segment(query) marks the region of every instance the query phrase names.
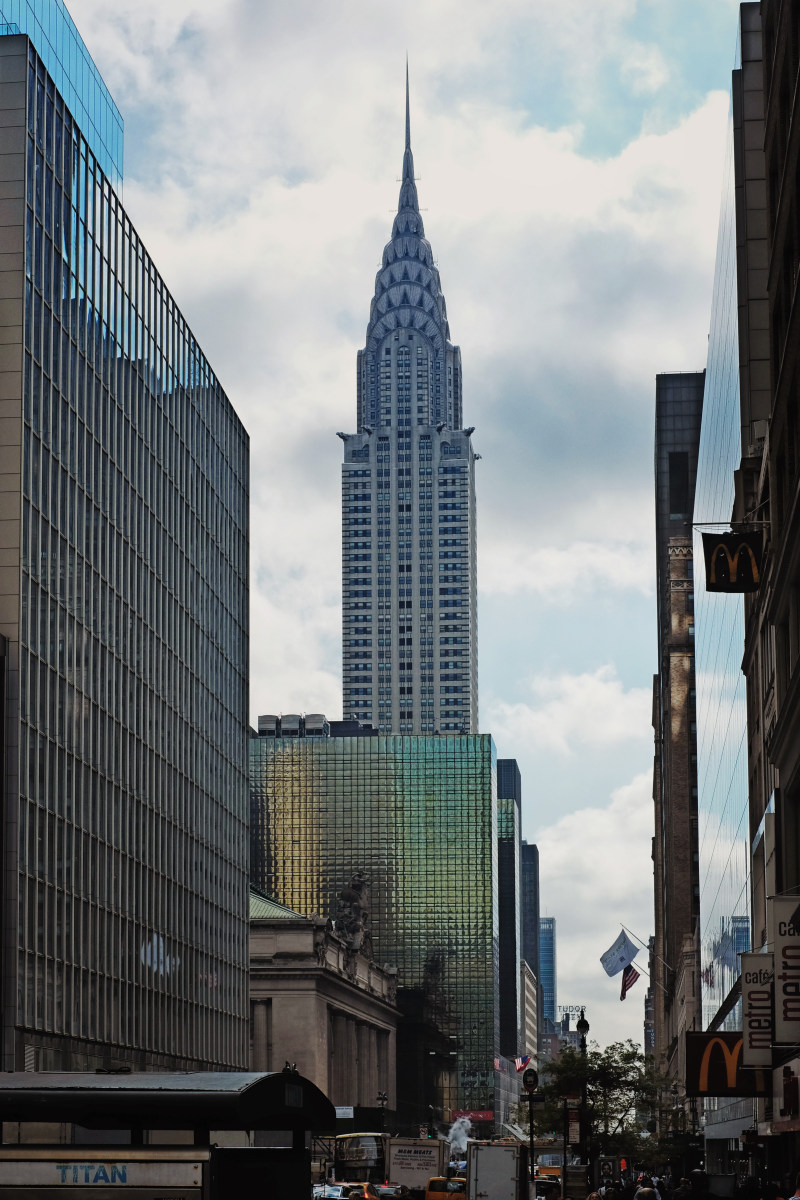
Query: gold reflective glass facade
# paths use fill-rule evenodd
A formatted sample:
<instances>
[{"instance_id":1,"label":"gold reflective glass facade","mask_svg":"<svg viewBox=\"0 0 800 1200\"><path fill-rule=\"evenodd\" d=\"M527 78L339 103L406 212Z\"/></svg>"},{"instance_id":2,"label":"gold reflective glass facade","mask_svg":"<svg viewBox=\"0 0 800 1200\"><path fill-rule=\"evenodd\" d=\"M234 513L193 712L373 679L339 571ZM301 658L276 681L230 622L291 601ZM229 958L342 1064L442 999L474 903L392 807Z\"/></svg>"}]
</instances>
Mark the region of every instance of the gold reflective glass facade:
<instances>
[{"instance_id":1,"label":"gold reflective glass facade","mask_svg":"<svg viewBox=\"0 0 800 1200\"><path fill-rule=\"evenodd\" d=\"M400 1007L415 1018L422 1042L420 1053L436 1074L418 1079L419 1088L433 1087L433 1104L446 1116L461 1111L494 1111L499 1034L496 751L490 735L444 737L382 736L348 737L252 737L250 745L251 795L251 871L254 884L297 912L335 915L337 896L356 870L364 871L370 883L369 903L372 944L376 961L398 966ZM404 1075L398 1062L398 1091Z\"/></svg>"}]
</instances>

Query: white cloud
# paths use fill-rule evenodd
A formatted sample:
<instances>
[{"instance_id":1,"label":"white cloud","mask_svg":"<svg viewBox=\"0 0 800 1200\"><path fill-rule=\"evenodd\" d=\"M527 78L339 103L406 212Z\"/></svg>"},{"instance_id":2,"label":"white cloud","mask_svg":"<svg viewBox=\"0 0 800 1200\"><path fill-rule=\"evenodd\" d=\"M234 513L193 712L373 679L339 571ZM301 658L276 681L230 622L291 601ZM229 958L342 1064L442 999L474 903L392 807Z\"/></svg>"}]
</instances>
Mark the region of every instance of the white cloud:
<instances>
[{"instance_id":1,"label":"white cloud","mask_svg":"<svg viewBox=\"0 0 800 1200\"><path fill-rule=\"evenodd\" d=\"M424 217L442 265L454 336L465 346L465 411L481 451L479 546L482 588L516 588L542 596L542 580L564 602L572 575L577 593L585 592L587 574L574 570L585 553L602 586L640 592L649 589L652 571L640 514L651 514L650 462L630 450L651 434L650 399L657 369L699 362L707 320L704 280L710 273L714 237L697 179L717 191L714 168L699 162L699 144L713 144L721 123L717 98L668 135L642 137L614 161L581 159L570 134L523 128L514 113L466 110L459 120L434 116L426 130L420 190L437 215ZM272 152L236 176L240 205L221 217L216 196L175 181L127 182L126 198L138 227L250 432L253 480L252 558L254 611L261 582L281 572L302 577L319 606L287 611L299 642L323 649L317 668L336 679L340 649L315 630L329 627L340 576L337 429L350 429L355 420L355 351L363 339L377 258L389 233L401 147L397 119L385 171L377 182L359 154L331 167L321 154L309 176L293 185L271 171ZM253 662L253 706L301 691L294 667L308 659L270 651L272 630L265 629ZM549 523L564 550L531 539L530 512ZM502 694L502 680L483 664L483 678ZM616 522L615 539L587 537L589 529L611 529ZM629 491L610 500L619 480L632 476Z\"/></svg>"},{"instance_id":2,"label":"white cloud","mask_svg":"<svg viewBox=\"0 0 800 1200\"><path fill-rule=\"evenodd\" d=\"M588 747L606 749L611 746L653 738L650 720L652 698L650 688L624 689L612 666L606 665L594 671L581 674L533 675L529 687L534 700L530 703L508 703L497 700L489 706L486 725L505 746L529 746L566 756Z\"/></svg>"},{"instance_id":3,"label":"white cloud","mask_svg":"<svg viewBox=\"0 0 800 1200\"><path fill-rule=\"evenodd\" d=\"M651 94L660 90L670 77L670 70L657 46L633 42L627 49L627 58L623 62L621 68L621 76L630 86L635 95Z\"/></svg>"},{"instance_id":4,"label":"white cloud","mask_svg":"<svg viewBox=\"0 0 800 1200\"><path fill-rule=\"evenodd\" d=\"M653 559L652 546L609 542L576 542L564 547L547 546L539 549L527 549L516 546L511 553L508 545L491 541L481 554L481 584L483 592L501 594L530 593L551 604L571 603L588 594L625 591L631 589L647 594L652 592Z\"/></svg>"},{"instance_id":5,"label":"white cloud","mask_svg":"<svg viewBox=\"0 0 800 1200\"><path fill-rule=\"evenodd\" d=\"M705 362L727 96L714 91L679 120L665 97L682 65L642 33L638 51L630 30L646 4L622 0L587 6L586 0L408 1L400 29L395 8L368 0L301 0L288 6L263 0L71 0L70 9L126 118L126 207L251 436L251 711L341 711L339 444L334 431L355 425L355 352L363 343L375 271L389 234L402 153L404 51L410 51L413 140L425 226L442 272L453 337L464 349L465 416L482 456L479 480L479 570L483 595L525 596L525 652L481 659L482 728L491 728L504 755L524 757L524 785L540 825L545 906L559 918L561 997L589 1003L593 1036L632 1020L632 1037L641 1030L641 988L623 1006L596 961L624 919L641 933L651 901L649 773L601 803L616 781L633 777L652 754L649 686L626 688L609 662L620 661L596 597L639 624L651 589L653 396L657 371L701 369ZM622 129L611 155L587 151L587 128L611 91ZM597 657L582 671L571 661L579 603L590 616ZM553 796L578 803L596 787L597 805L553 823ZM544 76L557 107L543 112L528 87ZM537 759L557 771L560 788L536 770Z\"/></svg>"},{"instance_id":6,"label":"white cloud","mask_svg":"<svg viewBox=\"0 0 800 1200\"><path fill-rule=\"evenodd\" d=\"M602 1044L629 1037L642 1041L642 1004L647 983L647 952L643 949L635 963L643 976L622 1004L619 1000L620 979L607 977L598 959L618 935L622 923L645 943L653 931L653 883L650 854L653 830L652 773L644 772L614 791L607 806L587 806L542 829L536 838L540 861L540 891L542 915L555 915L557 922L558 1003L586 1004L591 1038Z\"/></svg>"}]
</instances>

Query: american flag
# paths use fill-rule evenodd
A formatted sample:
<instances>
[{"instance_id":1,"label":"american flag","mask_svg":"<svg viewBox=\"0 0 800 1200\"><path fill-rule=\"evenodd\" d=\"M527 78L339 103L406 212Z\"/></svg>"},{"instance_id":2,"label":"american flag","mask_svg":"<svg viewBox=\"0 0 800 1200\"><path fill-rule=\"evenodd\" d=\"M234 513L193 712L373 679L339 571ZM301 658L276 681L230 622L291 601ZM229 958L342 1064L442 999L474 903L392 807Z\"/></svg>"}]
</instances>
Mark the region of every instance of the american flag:
<instances>
[{"instance_id":1,"label":"american flag","mask_svg":"<svg viewBox=\"0 0 800 1200\"><path fill-rule=\"evenodd\" d=\"M514 1060L515 1067L517 1072L521 1072L530 1064L531 1060L530 1056L523 1056L521 1057L515 1057Z\"/></svg>"},{"instance_id":2,"label":"american flag","mask_svg":"<svg viewBox=\"0 0 800 1200\"><path fill-rule=\"evenodd\" d=\"M624 1000L627 992L635 983L640 977L639 973L632 964L628 964L623 970L620 1000Z\"/></svg>"}]
</instances>

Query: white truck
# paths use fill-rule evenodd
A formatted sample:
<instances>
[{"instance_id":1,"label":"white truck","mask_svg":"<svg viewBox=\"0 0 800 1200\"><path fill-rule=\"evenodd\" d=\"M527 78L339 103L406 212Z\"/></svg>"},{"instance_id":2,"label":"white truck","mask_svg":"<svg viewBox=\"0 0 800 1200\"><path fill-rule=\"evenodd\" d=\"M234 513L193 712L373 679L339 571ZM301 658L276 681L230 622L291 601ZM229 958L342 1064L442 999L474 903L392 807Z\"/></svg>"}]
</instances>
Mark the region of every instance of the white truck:
<instances>
[{"instance_id":1,"label":"white truck","mask_svg":"<svg viewBox=\"0 0 800 1200\"><path fill-rule=\"evenodd\" d=\"M528 1158L526 1148L519 1144L472 1141L467 1144L467 1200L528 1200Z\"/></svg>"},{"instance_id":2,"label":"white truck","mask_svg":"<svg viewBox=\"0 0 800 1200\"><path fill-rule=\"evenodd\" d=\"M407 1138L391 1137L387 1144L386 1178L390 1183L406 1185L410 1191L424 1195L428 1179L432 1177L444 1175L448 1158L449 1144L441 1139Z\"/></svg>"}]
</instances>

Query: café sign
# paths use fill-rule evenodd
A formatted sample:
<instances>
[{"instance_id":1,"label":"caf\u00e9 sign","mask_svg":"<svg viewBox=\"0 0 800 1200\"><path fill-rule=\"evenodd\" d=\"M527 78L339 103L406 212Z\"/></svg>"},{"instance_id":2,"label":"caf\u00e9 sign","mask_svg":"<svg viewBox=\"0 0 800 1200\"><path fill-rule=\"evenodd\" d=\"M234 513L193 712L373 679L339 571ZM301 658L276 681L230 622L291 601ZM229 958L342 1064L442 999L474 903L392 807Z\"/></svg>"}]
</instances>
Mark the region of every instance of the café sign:
<instances>
[{"instance_id":1,"label":"caf\u00e9 sign","mask_svg":"<svg viewBox=\"0 0 800 1200\"><path fill-rule=\"evenodd\" d=\"M772 954L742 953L741 959L742 1001L742 1028L743 1034L742 1065L746 1067L770 1067L772 1063L772 1046L774 1039L773 1016L773 993L774 959Z\"/></svg>"}]
</instances>

